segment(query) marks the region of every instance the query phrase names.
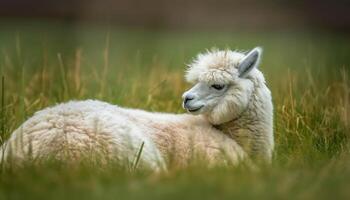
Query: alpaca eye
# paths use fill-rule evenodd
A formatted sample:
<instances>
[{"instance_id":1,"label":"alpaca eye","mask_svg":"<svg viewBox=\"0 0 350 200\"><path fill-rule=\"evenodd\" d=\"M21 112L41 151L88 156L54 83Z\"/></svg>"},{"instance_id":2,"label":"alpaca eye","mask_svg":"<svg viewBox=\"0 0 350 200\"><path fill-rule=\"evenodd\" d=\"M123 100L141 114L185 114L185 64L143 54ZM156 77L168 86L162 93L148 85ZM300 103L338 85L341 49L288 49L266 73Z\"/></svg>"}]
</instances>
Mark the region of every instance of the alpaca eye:
<instances>
[{"instance_id":1,"label":"alpaca eye","mask_svg":"<svg viewBox=\"0 0 350 200\"><path fill-rule=\"evenodd\" d=\"M226 86L224 85L218 84L215 84L211 85L211 87L217 90L221 90Z\"/></svg>"}]
</instances>

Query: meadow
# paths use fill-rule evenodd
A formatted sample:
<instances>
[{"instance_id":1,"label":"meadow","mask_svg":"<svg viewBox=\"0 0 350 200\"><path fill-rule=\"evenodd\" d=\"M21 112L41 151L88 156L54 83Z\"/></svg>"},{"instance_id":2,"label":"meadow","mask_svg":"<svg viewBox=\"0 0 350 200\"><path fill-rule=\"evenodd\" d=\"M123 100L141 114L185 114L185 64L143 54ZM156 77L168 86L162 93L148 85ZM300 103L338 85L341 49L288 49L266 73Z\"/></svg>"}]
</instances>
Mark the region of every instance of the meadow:
<instances>
[{"instance_id":1,"label":"meadow","mask_svg":"<svg viewBox=\"0 0 350 200\"><path fill-rule=\"evenodd\" d=\"M12 131L36 111L59 102L82 99L98 99L122 106L162 112L183 113L181 106L181 95L190 86L185 82L183 77L186 66L196 54L212 47L248 50L258 45L265 49L260 67L266 78L273 95L274 108L275 151L271 166L261 166L259 172L237 167L207 169L205 164L195 165L185 169L174 169L165 174L155 175L140 171L129 173L112 166L102 170L95 166L81 166L74 168L51 164L43 166L26 166L22 168L2 168L0 172L0 199L184 199L231 199L235 198L258 199L350 199L350 193L350 78L350 38L345 35L316 31L237 32L193 31L155 31L127 28L41 22L0 22L1 126L1 143L10 135Z\"/></svg>"}]
</instances>

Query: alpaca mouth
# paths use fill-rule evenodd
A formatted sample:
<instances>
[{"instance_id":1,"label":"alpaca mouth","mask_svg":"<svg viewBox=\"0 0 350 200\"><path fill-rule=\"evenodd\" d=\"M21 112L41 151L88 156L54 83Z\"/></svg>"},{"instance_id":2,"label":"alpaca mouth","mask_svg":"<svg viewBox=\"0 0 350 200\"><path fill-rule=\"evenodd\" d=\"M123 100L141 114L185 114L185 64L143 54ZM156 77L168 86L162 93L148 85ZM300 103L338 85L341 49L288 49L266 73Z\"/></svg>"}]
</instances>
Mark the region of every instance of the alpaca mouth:
<instances>
[{"instance_id":1,"label":"alpaca mouth","mask_svg":"<svg viewBox=\"0 0 350 200\"><path fill-rule=\"evenodd\" d=\"M203 105L196 108L192 109L188 109L189 112L195 112L200 110L203 106Z\"/></svg>"}]
</instances>

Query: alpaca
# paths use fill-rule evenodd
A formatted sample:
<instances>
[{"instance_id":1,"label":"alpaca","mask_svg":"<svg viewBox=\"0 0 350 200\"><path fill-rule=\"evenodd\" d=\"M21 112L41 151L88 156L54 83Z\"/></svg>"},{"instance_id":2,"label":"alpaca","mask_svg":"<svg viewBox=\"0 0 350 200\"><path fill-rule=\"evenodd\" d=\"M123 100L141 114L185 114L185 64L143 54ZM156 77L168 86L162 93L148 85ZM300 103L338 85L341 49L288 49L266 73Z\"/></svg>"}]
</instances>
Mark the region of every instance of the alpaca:
<instances>
[{"instance_id":1,"label":"alpaca","mask_svg":"<svg viewBox=\"0 0 350 200\"><path fill-rule=\"evenodd\" d=\"M187 81L195 83L194 87L184 93L183 98L183 106L190 114L176 114L154 113L136 109L124 108L96 100L72 101L47 108L37 112L17 129L3 145L0 152L1 161L14 160L18 163L30 160L39 161L51 158L66 162L79 161L86 159L97 159L103 163L112 160L127 166L133 165L138 157L138 167L158 171L167 169L171 167L184 167L198 158L208 163L209 166L228 164L235 165L252 157L270 162L273 148L272 115L272 106L270 92L266 86L263 75L257 68L261 55L261 48L256 48L246 54L233 51L223 51L215 50L199 55L189 67L186 76Z\"/></svg>"},{"instance_id":2,"label":"alpaca","mask_svg":"<svg viewBox=\"0 0 350 200\"><path fill-rule=\"evenodd\" d=\"M261 47L257 47L246 54L233 51L222 51L216 50L210 51L204 54L199 54L192 64L190 64L186 76L186 80L196 85L183 95L184 101L183 107L191 113L197 115L203 115L216 129L229 136L237 142L251 158L267 162L271 161L274 146L273 127L273 109L271 93L265 83L264 75L258 69L262 52Z\"/></svg>"}]
</instances>

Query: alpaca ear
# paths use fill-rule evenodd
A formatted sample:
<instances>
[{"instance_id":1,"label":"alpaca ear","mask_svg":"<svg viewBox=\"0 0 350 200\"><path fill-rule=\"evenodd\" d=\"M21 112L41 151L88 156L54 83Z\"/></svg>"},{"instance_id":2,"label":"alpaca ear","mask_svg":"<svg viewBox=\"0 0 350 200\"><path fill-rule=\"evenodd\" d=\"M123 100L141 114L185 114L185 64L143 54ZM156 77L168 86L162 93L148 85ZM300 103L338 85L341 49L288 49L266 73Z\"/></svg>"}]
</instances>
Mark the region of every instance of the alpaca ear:
<instances>
[{"instance_id":1,"label":"alpaca ear","mask_svg":"<svg viewBox=\"0 0 350 200\"><path fill-rule=\"evenodd\" d=\"M238 68L239 76L239 77L243 78L247 76L251 70L258 66L262 52L262 50L260 47L256 47L248 53L246 55L239 64Z\"/></svg>"}]
</instances>

